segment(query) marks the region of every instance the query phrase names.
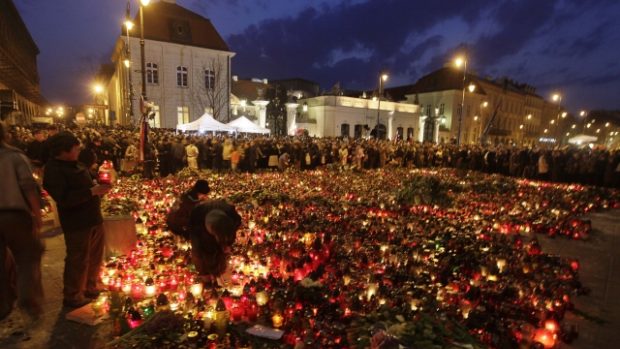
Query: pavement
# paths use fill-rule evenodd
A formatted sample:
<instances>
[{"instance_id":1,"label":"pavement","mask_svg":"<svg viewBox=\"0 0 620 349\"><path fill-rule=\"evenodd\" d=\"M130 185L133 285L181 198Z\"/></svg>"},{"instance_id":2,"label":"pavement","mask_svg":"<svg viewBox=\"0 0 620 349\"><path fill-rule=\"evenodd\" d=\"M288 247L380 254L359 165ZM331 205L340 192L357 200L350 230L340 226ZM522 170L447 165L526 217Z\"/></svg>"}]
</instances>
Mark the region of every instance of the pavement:
<instances>
[{"instance_id":1,"label":"pavement","mask_svg":"<svg viewBox=\"0 0 620 349\"><path fill-rule=\"evenodd\" d=\"M592 290L588 296L572 297L576 310L586 315L581 317L574 312L567 312L565 322L576 325L579 336L571 345L563 344L561 348L583 349L598 348L596 349L618 348L620 341L620 210L613 210L588 215L592 222L593 231L589 240L585 241L577 241L560 238L541 238L540 242L544 252L570 258L578 258L580 265L579 277L583 285Z\"/></svg>"},{"instance_id":2,"label":"pavement","mask_svg":"<svg viewBox=\"0 0 620 349\"><path fill-rule=\"evenodd\" d=\"M563 238L539 238L544 252L578 259L580 263L580 279L585 286L591 289L591 294L573 299L577 309L587 317L568 312L565 321L570 324L575 324L580 335L571 345L561 344L561 348L577 349L596 348L616 348L620 340L620 210L592 214L588 216L592 221L593 232L589 241L576 241ZM112 325L109 320L93 327L65 320L67 310L62 307L62 277L65 251L63 234L52 234L45 239L47 249L42 262L44 287L46 294L43 317L25 332L20 324L20 312L14 311L9 318L0 322L0 348L39 349L37 348L64 349L77 348L81 349L102 348L111 338Z\"/></svg>"}]
</instances>

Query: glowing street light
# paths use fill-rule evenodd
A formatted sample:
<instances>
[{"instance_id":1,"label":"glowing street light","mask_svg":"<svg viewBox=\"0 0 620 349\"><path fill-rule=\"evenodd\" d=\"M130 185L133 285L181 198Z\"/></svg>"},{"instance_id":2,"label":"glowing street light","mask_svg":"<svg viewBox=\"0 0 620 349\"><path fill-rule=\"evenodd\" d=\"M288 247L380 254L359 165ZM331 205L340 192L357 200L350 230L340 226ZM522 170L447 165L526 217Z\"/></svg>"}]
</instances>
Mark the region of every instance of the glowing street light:
<instances>
[{"instance_id":1,"label":"glowing street light","mask_svg":"<svg viewBox=\"0 0 620 349\"><path fill-rule=\"evenodd\" d=\"M128 20L125 20L124 24L126 28L127 31L131 31L135 25L130 19L126 19Z\"/></svg>"},{"instance_id":2,"label":"glowing street light","mask_svg":"<svg viewBox=\"0 0 620 349\"><path fill-rule=\"evenodd\" d=\"M483 109L484 108L488 107L488 101L484 101L482 104Z\"/></svg>"},{"instance_id":3,"label":"glowing street light","mask_svg":"<svg viewBox=\"0 0 620 349\"><path fill-rule=\"evenodd\" d=\"M459 68L463 67L463 78L462 97L461 106L458 121L457 145L461 145L461 137L462 119L464 111L464 107L465 93L466 85L467 63L467 59L463 56L458 56L454 61L455 67ZM470 92L473 92L475 88L475 85L471 84L469 86L474 86L473 89L470 87Z\"/></svg>"},{"instance_id":4,"label":"glowing street light","mask_svg":"<svg viewBox=\"0 0 620 349\"><path fill-rule=\"evenodd\" d=\"M101 84L97 83L93 85L93 90L95 94L99 94L103 93L104 89L104 88Z\"/></svg>"},{"instance_id":5,"label":"glowing street light","mask_svg":"<svg viewBox=\"0 0 620 349\"><path fill-rule=\"evenodd\" d=\"M531 120L532 118L532 114L528 114L526 118L528 119L526 120Z\"/></svg>"},{"instance_id":6,"label":"glowing street light","mask_svg":"<svg viewBox=\"0 0 620 349\"><path fill-rule=\"evenodd\" d=\"M380 104L383 93L383 90L384 84L388 79L389 77L387 73L384 72L380 74L379 79L379 89L377 99L378 97L377 112L377 117L376 126L375 133L376 131L375 137L380 138L379 132L380 118Z\"/></svg>"}]
</instances>

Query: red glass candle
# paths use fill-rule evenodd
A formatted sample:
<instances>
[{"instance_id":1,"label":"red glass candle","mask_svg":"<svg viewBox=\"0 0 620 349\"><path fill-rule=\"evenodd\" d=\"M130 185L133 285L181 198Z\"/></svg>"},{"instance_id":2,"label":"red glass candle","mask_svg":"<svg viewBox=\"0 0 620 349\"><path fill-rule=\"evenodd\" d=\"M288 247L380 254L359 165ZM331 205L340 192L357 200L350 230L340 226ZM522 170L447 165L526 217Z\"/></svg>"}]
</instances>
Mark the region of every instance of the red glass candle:
<instances>
[{"instance_id":1,"label":"red glass candle","mask_svg":"<svg viewBox=\"0 0 620 349\"><path fill-rule=\"evenodd\" d=\"M241 305L235 302L236 303L233 303L230 312L231 310L231 317L233 321L240 321L244 313L244 309L241 306Z\"/></svg>"}]
</instances>

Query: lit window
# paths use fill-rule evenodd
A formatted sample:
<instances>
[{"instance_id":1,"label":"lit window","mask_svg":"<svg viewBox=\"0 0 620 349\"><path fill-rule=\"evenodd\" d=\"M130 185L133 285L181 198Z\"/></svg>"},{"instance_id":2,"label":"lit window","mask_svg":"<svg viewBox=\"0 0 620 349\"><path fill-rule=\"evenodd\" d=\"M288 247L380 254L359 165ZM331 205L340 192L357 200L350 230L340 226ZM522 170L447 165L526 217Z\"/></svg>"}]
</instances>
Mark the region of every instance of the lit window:
<instances>
[{"instance_id":1,"label":"lit window","mask_svg":"<svg viewBox=\"0 0 620 349\"><path fill-rule=\"evenodd\" d=\"M189 108L186 106L178 106L177 109L177 114L178 124L185 124L189 122Z\"/></svg>"}]
</instances>

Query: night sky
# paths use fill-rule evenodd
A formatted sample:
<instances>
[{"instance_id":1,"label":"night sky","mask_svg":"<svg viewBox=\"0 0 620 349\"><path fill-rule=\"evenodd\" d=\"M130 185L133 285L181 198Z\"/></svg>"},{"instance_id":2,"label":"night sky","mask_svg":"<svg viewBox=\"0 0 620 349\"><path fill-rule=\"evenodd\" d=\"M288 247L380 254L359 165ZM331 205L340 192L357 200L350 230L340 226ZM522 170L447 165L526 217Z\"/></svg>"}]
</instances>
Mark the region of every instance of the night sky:
<instances>
[{"instance_id":1,"label":"night sky","mask_svg":"<svg viewBox=\"0 0 620 349\"><path fill-rule=\"evenodd\" d=\"M413 83L420 77L445 64L464 46L469 54L469 66L482 76L505 76L534 85L541 96L548 98L555 90L563 94L563 103L572 111L583 109L620 109L620 0L533 0L511 1L489 0L425 0L178 0L177 3L209 18L237 55L233 60L233 73L241 77L280 78L300 77L318 82L326 90L338 82L346 89L376 89L379 72L384 68L391 75L386 87ZM38 61L43 95L51 102L78 104L90 101L90 85L100 63L108 62L124 16L127 0L14 0L41 52ZM132 13L136 12L138 0L132 0Z\"/></svg>"}]
</instances>

